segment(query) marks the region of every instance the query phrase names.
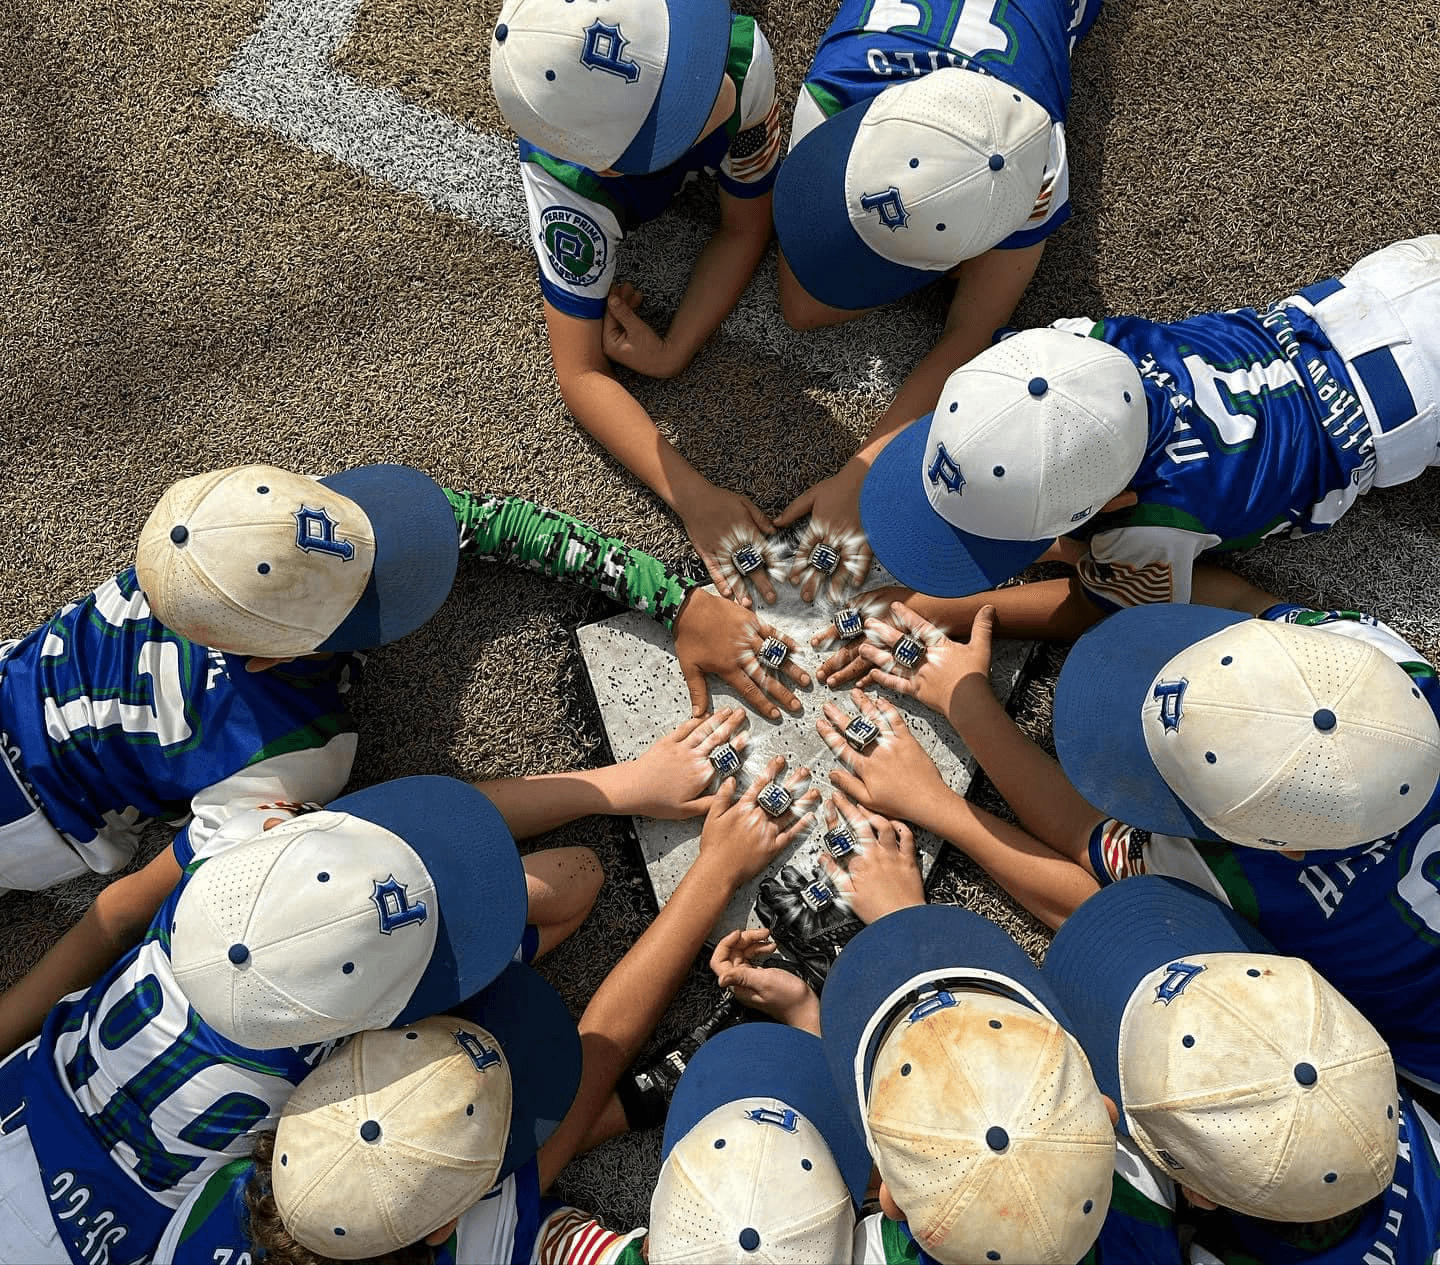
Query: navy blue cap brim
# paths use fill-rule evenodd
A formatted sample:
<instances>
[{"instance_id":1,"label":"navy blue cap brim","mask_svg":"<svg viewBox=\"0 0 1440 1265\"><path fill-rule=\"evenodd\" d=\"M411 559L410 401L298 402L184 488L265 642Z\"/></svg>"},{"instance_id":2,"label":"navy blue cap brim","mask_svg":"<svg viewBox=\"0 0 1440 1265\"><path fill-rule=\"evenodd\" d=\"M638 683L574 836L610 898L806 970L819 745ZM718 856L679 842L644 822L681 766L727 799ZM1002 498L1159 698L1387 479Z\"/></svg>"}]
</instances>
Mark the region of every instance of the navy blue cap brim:
<instances>
[{"instance_id":1,"label":"navy blue cap brim","mask_svg":"<svg viewBox=\"0 0 1440 1265\"><path fill-rule=\"evenodd\" d=\"M1057 682L1053 714L1053 733L1057 756L1068 778L1086 800L1104 813L1131 826L1158 833L1217 842L1225 842L1191 812L1164 780L1151 758L1145 740L1141 711L1153 681L1168 661L1191 645L1251 616L1238 612L1196 605L1157 604L1121 610L1085 633L1070 651Z\"/></svg>"},{"instance_id":2,"label":"navy blue cap brim","mask_svg":"<svg viewBox=\"0 0 1440 1265\"><path fill-rule=\"evenodd\" d=\"M866 1030L898 987L929 972L938 979L955 970L981 970L1003 977L1034 996L1063 1027L1069 1028L1059 999L1024 950L998 925L971 911L948 905L925 905L898 910L874 922L848 943L829 973L821 1000L821 1025L826 1061L852 1127L864 1135L864 1103L857 1097L854 1067ZM871 1071L883 1029L877 1028L868 1039L863 1076L864 1097L868 1098Z\"/></svg>"},{"instance_id":3,"label":"navy blue cap brim","mask_svg":"<svg viewBox=\"0 0 1440 1265\"><path fill-rule=\"evenodd\" d=\"M376 542L374 565L364 593L342 623L316 650L341 651L368 649L393 642L422 626L441 606L451 590L458 564L458 527L453 510L442 489L429 476L412 467L394 464L360 466L319 480L357 503L369 519Z\"/></svg>"},{"instance_id":4,"label":"navy blue cap brim","mask_svg":"<svg viewBox=\"0 0 1440 1265\"><path fill-rule=\"evenodd\" d=\"M918 290L943 276L946 270L921 269L895 263L871 251L853 227L845 190L846 170L850 152L861 123L876 98L872 97L826 119L799 141L782 162L774 191L773 212L779 247L797 281L811 297L834 308L856 311L888 303Z\"/></svg>"},{"instance_id":5,"label":"navy blue cap brim","mask_svg":"<svg viewBox=\"0 0 1440 1265\"><path fill-rule=\"evenodd\" d=\"M622 155L611 166L614 171L634 175L658 171L677 161L698 142L717 101L729 53L731 16L727 0L676 0L668 6L670 27L665 69L658 93L643 124Z\"/></svg>"},{"instance_id":6,"label":"navy blue cap brim","mask_svg":"<svg viewBox=\"0 0 1440 1265\"><path fill-rule=\"evenodd\" d=\"M1139 981L1169 962L1204 953L1276 953L1272 945L1233 910L1200 889L1181 880L1159 876L1140 876L1112 884L1086 900L1061 926L1047 952L1041 973L1063 1002L1072 1023L1071 1031L1086 1053L1100 1089L1122 1107L1120 1127L1125 1130L1118 1057L1120 1023Z\"/></svg>"},{"instance_id":7,"label":"navy blue cap brim","mask_svg":"<svg viewBox=\"0 0 1440 1265\"><path fill-rule=\"evenodd\" d=\"M723 1031L706 1043L691 1060L679 1082L667 1116L663 1139L662 1159L668 1157L674 1145L712 1111L744 1098L770 1098L783 1102L819 1129L858 1209L863 1201L872 1165L864 1140L835 1094L826 1069L825 1051L819 1037L775 1023L750 1023Z\"/></svg>"},{"instance_id":8,"label":"navy blue cap brim","mask_svg":"<svg viewBox=\"0 0 1440 1265\"><path fill-rule=\"evenodd\" d=\"M933 414L927 414L896 434L876 456L861 488L860 509L863 526L874 555L899 581L923 594L941 597L961 597L995 588L1036 561L1050 546L1051 540L1029 541L992 540L959 530L935 512L923 491L923 468Z\"/></svg>"},{"instance_id":9,"label":"navy blue cap brim","mask_svg":"<svg viewBox=\"0 0 1440 1265\"><path fill-rule=\"evenodd\" d=\"M478 789L450 777L416 776L397 779L348 794L327 805L332 811L348 813L380 825L405 841L421 859L434 883L439 907L435 946L429 963L408 1003L391 1027L448 1011L495 980L511 960L523 934L529 905L523 866L513 838L499 810Z\"/></svg>"},{"instance_id":10,"label":"navy blue cap brim","mask_svg":"<svg viewBox=\"0 0 1440 1265\"><path fill-rule=\"evenodd\" d=\"M510 1070L512 1093L510 1130L498 1180L504 1179L533 1157L555 1131L573 1104L582 1075L582 1048L577 1026L559 993L528 965L512 961L488 987L450 1011L484 1029L497 1039Z\"/></svg>"}]
</instances>

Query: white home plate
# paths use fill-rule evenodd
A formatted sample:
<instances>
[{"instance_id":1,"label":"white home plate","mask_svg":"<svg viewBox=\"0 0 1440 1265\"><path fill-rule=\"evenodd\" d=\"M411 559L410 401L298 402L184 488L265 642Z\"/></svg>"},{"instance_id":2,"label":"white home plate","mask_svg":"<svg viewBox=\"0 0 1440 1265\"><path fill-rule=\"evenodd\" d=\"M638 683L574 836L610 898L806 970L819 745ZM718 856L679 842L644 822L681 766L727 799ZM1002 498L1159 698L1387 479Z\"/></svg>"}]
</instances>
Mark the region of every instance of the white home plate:
<instances>
[{"instance_id":1,"label":"white home plate","mask_svg":"<svg viewBox=\"0 0 1440 1265\"><path fill-rule=\"evenodd\" d=\"M631 759L690 715L689 695L668 632L644 615L630 612L578 628L577 635L615 760ZM838 763L814 727L827 700L853 713L847 689L835 690L813 683L809 689L796 690L804 711L771 722L746 709L748 743L738 781L745 790L775 753L785 755L788 769L808 765L814 783L827 797L831 789L828 776ZM663 906L697 854L703 816L679 822L636 817L634 823L656 901ZM915 702L880 690L906 716L917 739L936 762L949 787L964 795L970 787L976 762L946 721ZM761 618L791 637L798 646L792 655L811 676L830 651L810 648L809 643L840 603L803 603L797 587L776 579L777 603L770 608L757 598ZM1035 643L996 640L990 679L999 698L1007 702ZM767 876L788 862L813 872L823 849L824 815L817 811L812 830L770 866ZM710 935L712 942L733 928L758 925L752 908L760 876L739 891ZM927 879L942 841L927 832L916 832L922 870ZM712 675L709 679L712 709L743 705L728 685ZM877 567L863 587L867 590L895 581Z\"/></svg>"}]
</instances>

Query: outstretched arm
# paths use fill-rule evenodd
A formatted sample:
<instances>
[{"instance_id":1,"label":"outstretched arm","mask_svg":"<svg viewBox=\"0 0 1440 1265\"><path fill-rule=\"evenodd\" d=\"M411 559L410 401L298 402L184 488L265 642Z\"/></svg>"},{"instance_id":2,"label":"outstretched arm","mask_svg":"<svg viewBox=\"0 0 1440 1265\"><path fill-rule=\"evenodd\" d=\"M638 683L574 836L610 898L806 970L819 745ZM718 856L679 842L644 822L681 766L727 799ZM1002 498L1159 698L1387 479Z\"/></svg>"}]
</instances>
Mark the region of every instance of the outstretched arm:
<instances>
[{"instance_id":1,"label":"outstretched arm","mask_svg":"<svg viewBox=\"0 0 1440 1265\"><path fill-rule=\"evenodd\" d=\"M699 855L650 926L599 986L579 1022L584 1060L580 1087L571 1110L537 1156L542 1190L584 1144L594 1122L610 1101L618 1077L638 1054L682 982L706 936L738 888L763 869L798 834L808 828L810 817L781 819L780 826L754 803L762 781L781 775L784 759L776 756L761 778L732 803L733 783L728 781L714 797L702 835Z\"/></svg>"},{"instance_id":2,"label":"outstretched arm","mask_svg":"<svg viewBox=\"0 0 1440 1265\"><path fill-rule=\"evenodd\" d=\"M734 594L719 564L728 537L759 537L772 531L771 521L747 498L719 488L703 477L660 433L646 411L614 375L602 346L602 321L577 318L560 311L547 301L544 308L555 370L563 400L579 423L676 513L722 595L748 600L742 592Z\"/></svg>"},{"instance_id":3,"label":"outstretched arm","mask_svg":"<svg viewBox=\"0 0 1440 1265\"><path fill-rule=\"evenodd\" d=\"M733 308L752 277L772 234L772 198L769 192L753 198L736 197L722 188L719 192L720 225L700 253L684 295L665 335L659 335L638 313L642 298L632 287L621 285L610 294L604 326L603 351L612 361L655 378L671 378L683 371Z\"/></svg>"},{"instance_id":4,"label":"outstretched arm","mask_svg":"<svg viewBox=\"0 0 1440 1265\"><path fill-rule=\"evenodd\" d=\"M142 869L115 880L101 891L87 911L20 981L0 996L0 1058L8 1055L38 1034L50 1009L67 994L89 986L141 939L157 911L180 879L181 870L168 846Z\"/></svg>"}]
</instances>

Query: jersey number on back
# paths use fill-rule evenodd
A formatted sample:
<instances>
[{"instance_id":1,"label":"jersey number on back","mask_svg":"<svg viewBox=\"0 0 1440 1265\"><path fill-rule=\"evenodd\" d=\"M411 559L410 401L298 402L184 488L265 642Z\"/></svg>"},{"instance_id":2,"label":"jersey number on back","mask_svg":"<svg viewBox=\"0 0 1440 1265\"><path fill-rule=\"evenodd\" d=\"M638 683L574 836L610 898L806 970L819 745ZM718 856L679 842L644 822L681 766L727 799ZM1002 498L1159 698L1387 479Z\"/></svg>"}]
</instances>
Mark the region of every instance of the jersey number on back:
<instances>
[{"instance_id":1,"label":"jersey number on back","mask_svg":"<svg viewBox=\"0 0 1440 1265\"><path fill-rule=\"evenodd\" d=\"M874 0L860 30L881 33L894 31L917 35L941 48L948 48L966 58L974 58L985 52L996 51L1004 54L1009 48L1011 36L1007 29L993 21L997 11L1008 6L1008 0ZM924 73L936 66L911 67L911 73ZM879 73L894 73L888 69Z\"/></svg>"}]
</instances>

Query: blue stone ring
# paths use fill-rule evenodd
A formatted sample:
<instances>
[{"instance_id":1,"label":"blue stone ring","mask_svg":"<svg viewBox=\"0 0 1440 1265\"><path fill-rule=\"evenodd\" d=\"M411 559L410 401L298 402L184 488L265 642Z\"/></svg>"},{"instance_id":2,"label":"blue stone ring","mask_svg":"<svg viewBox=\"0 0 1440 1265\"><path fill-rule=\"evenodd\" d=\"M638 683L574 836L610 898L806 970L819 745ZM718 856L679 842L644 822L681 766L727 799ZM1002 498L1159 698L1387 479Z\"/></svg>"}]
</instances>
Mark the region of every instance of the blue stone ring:
<instances>
[{"instance_id":1,"label":"blue stone ring","mask_svg":"<svg viewBox=\"0 0 1440 1265\"><path fill-rule=\"evenodd\" d=\"M737 772L741 765L741 758L734 748L729 742L724 742L710 752L708 758L714 769L722 778L729 776Z\"/></svg>"},{"instance_id":2,"label":"blue stone ring","mask_svg":"<svg viewBox=\"0 0 1440 1265\"><path fill-rule=\"evenodd\" d=\"M757 795L756 801L764 811L772 817L779 817L789 809L793 801L793 795L780 783L772 782L764 786Z\"/></svg>"}]
</instances>

